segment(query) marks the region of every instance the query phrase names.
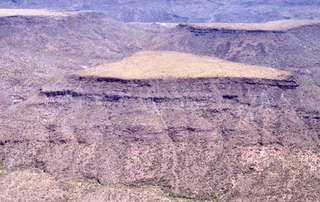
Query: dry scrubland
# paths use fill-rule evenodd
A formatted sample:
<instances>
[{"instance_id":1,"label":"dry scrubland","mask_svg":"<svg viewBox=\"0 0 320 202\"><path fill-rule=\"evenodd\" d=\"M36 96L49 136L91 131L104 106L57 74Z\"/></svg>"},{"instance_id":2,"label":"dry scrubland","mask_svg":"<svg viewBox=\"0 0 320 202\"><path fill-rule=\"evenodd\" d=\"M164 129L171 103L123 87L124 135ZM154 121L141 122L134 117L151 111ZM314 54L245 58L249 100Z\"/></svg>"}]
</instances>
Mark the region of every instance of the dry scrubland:
<instances>
[{"instance_id":1,"label":"dry scrubland","mask_svg":"<svg viewBox=\"0 0 320 202\"><path fill-rule=\"evenodd\" d=\"M309 70L319 62L317 26L301 27L299 32L278 33L230 32L212 29L197 33L197 29L176 29L148 34L142 29L134 29L126 24L112 21L101 16L79 16L71 21L63 20L54 22L64 18L44 17L37 23L30 23L29 17L1 18L5 21L20 23L4 23L3 34L12 33L6 38L0 61L10 61L5 65L0 65L8 73L0 80L3 94L2 98L11 98L4 102L0 127L0 137L1 162L6 168L0 166L0 201L114 201L166 201L170 198L188 198L192 201L210 195L214 201L216 196L223 201L315 201L320 197L319 186L319 104L318 86L299 86L289 79L281 81L275 80L285 78L291 73L266 67L276 61L275 67L283 67L289 71L292 66L300 70ZM275 79L264 83L252 79L252 83L246 83L247 79L218 79L204 87L202 79L147 81L111 82L107 80L62 78L72 72L79 71L82 65L89 67L119 59L141 49L150 50L154 42L164 42L162 50L174 50L221 57L225 60L176 52L143 51L119 61L83 70L77 73L83 76L112 77L126 79L221 77L242 77ZM172 192L154 187L140 188L149 184L161 187L171 187ZM131 186L107 187L110 182L132 185ZM224 61L229 59L262 66L256 66ZM41 168L9 170L14 167ZM81 179L68 179L67 177L81 176ZM49 90L39 94L39 88ZM47 50L53 43L57 48ZM14 16L14 12L8 13L3 16ZM39 32L45 40L39 41ZM192 198L184 193L197 195ZM207 86L213 90L208 93ZM294 73L299 79L301 74ZM34 54L40 50L41 54Z\"/></svg>"},{"instance_id":2,"label":"dry scrubland","mask_svg":"<svg viewBox=\"0 0 320 202\"><path fill-rule=\"evenodd\" d=\"M195 27L204 28L213 28L222 29L241 30L249 30L276 31L283 31L307 25L311 25L320 23L320 21L318 20L280 20L276 21L272 21L263 23L193 23L187 24Z\"/></svg>"},{"instance_id":3,"label":"dry scrubland","mask_svg":"<svg viewBox=\"0 0 320 202\"><path fill-rule=\"evenodd\" d=\"M0 9L0 17L15 16L58 16L65 17L76 14L76 12L66 11L61 11L42 9Z\"/></svg>"},{"instance_id":4,"label":"dry scrubland","mask_svg":"<svg viewBox=\"0 0 320 202\"><path fill-rule=\"evenodd\" d=\"M169 78L198 78L221 77L252 78L279 79L285 78L291 75L290 73L272 68L248 65L226 61L220 59L183 53L166 51L142 51L120 61L109 64L102 65L92 68L84 70L78 72L79 75L84 76L88 76L105 77L125 79L146 79Z\"/></svg>"},{"instance_id":5,"label":"dry scrubland","mask_svg":"<svg viewBox=\"0 0 320 202\"><path fill-rule=\"evenodd\" d=\"M0 188L1 192L0 197L0 201L10 202L19 201L50 201L54 202L59 201L59 202L68 201L81 201L85 202L89 201L93 202L116 201L142 201L156 201L167 202L174 201L179 202L188 201L192 201L193 199L188 200L186 196L163 190L158 187L148 185L140 186L130 186L122 185L104 186L92 180L79 178L66 178L62 176L52 175L45 173L38 169L7 169L0 167Z\"/></svg>"}]
</instances>

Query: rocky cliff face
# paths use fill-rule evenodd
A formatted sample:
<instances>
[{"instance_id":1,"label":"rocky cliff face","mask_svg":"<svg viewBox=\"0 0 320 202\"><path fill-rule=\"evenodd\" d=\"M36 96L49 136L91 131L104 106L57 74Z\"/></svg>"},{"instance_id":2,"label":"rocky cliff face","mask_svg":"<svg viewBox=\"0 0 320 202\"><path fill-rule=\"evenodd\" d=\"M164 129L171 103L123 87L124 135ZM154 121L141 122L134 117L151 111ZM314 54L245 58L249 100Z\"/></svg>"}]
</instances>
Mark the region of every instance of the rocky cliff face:
<instances>
[{"instance_id":1,"label":"rocky cliff face","mask_svg":"<svg viewBox=\"0 0 320 202\"><path fill-rule=\"evenodd\" d=\"M294 2L285 0L269 1L245 0L238 1L234 0L223 1L219 0L193 0L186 2L182 0L155 0L151 1L145 0L134 1L124 0L115 0L111 1L105 0L92 0L88 1L80 0L68 1L64 0L54 1L28 0L5 0L0 3L0 7L33 8L58 8L96 10L102 11L108 15L122 21L157 22L257 22L281 19L312 19L319 18L319 1L315 0L295 0Z\"/></svg>"},{"instance_id":2,"label":"rocky cliff face","mask_svg":"<svg viewBox=\"0 0 320 202\"><path fill-rule=\"evenodd\" d=\"M285 200L303 200L307 197L311 201L319 198L319 158L318 154L319 150L320 110L312 111L306 106L298 84L292 77L285 80L276 80L232 78L133 80L72 76L65 82L57 83L55 87L43 88L38 95L22 105L16 107L1 128L1 160L8 167L35 167L49 173L61 173L93 179L103 184L154 185L167 188L177 193L190 193L205 197L215 196L224 201L239 198L250 201L273 200L281 198ZM18 123L20 127L12 127L13 120ZM286 192L281 188L286 185Z\"/></svg>"},{"instance_id":3,"label":"rocky cliff face","mask_svg":"<svg viewBox=\"0 0 320 202\"><path fill-rule=\"evenodd\" d=\"M163 50L174 50L217 57L232 61L250 64L268 66L286 70L291 72L295 72L298 76L304 80L311 80L319 86L320 74L319 62L320 54L320 24L315 24L302 26L290 29L280 30L252 30L208 27L204 26L198 26L187 24L182 24L162 35L154 38L153 48Z\"/></svg>"},{"instance_id":4,"label":"rocky cliff face","mask_svg":"<svg viewBox=\"0 0 320 202\"><path fill-rule=\"evenodd\" d=\"M140 28L138 29L126 24L118 22L98 13L92 12L79 13L71 16L56 17L52 16L27 16L21 15L0 17L0 49L1 53L0 58L0 109L1 115L7 107L25 100L39 89L42 85L55 82L55 79L74 71L77 70L116 60L128 55L133 52L141 49L153 34Z\"/></svg>"},{"instance_id":5,"label":"rocky cliff face","mask_svg":"<svg viewBox=\"0 0 320 202\"><path fill-rule=\"evenodd\" d=\"M35 168L54 175L89 179L103 185L158 186L176 196L184 198L229 201L316 201L319 197L319 173L320 89L316 86L319 58L318 34L319 25L306 26L287 31L253 31L198 28L188 25L169 29L156 25L133 25L116 22L98 14L88 13L71 18L55 18L19 16L0 18L0 40L2 53L0 63L1 90L0 105L0 164L7 168ZM282 79L216 78L127 80L103 77L70 76L74 71L95 65L116 60L141 49L156 49L175 50L213 56L245 63L262 64L292 71L295 76ZM59 199L64 200L65 186L58 188L53 180L49 182L55 185ZM17 173L0 179L0 188L10 180L10 176L21 175ZM100 191L89 195L94 197L100 194L109 197L106 193ZM158 198L152 194L149 199ZM186 193L193 194L190 198ZM32 178L38 179L36 174Z\"/></svg>"}]
</instances>

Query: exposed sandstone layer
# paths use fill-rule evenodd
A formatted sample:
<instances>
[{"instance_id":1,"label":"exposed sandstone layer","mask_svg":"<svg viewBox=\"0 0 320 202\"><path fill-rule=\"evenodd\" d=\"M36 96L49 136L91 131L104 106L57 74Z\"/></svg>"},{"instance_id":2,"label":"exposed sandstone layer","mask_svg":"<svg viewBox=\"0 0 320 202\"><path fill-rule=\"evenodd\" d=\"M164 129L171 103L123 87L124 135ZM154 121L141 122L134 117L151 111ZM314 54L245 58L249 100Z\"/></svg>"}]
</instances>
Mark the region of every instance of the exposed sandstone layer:
<instances>
[{"instance_id":1,"label":"exposed sandstone layer","mask_svg":"<svg viewBox=\"0 0 320 202\"><path fill-rule=\"evenodd\" d=\"M279 80L285 79L293 75L288 72L277 69L231 62L215 58L195 55L171 51L141 51L119 61L94 67L80 71L77 74L81 76L88 76L116 78L129 80L158 79L160 78L165 79L173 79L178 78L182 79L203 78L218 77L249 78L259 78Z\"/></svg>"},{"instance_id":2,"label":"exposed sandstone layer","mask_svg":"<svg viewBox=\"0 0 320 202\"><path fill-rule=\"evenodd\" d=\"M13 13L6 10L8 16L0 16L0 112L1 116L8 107L22 102L35 93L43 84L54 83L56 79L61 77L74 71L119 59L141 49L151 36L150 32L139 29L133 27L109 18L100 13L92 12L75 12L74 10L72 15L66 15L70 12L58 12L58 16L52 15L48 10L28 10L20 9ZM5 11L0 9L0 14ZM35 12L38 16L32 16Z\"/></svg>"},{"instance_id":3,"label":"exposed sandstone layer","mask_svg":"<svg viewBox=\"0 0 320 202\"><path fill-rule=\"evenodd\" d=\"M185 24L186 27L187 26L192 26L196 28L203 29L209 28L216 29L237 30L250 31L288 31L288 30L301 27L315 24L319 24L320 22L319 20L279 20L277 21L270 21L262 23L193 23Z\"/></svg>"},{"instance_id":4,"label":"exposed sandstone layer","mask_svg":"<svg viewBox=\"0 0 320 202\"><path fill-rule=\"evenodd\" d=\"M11 131L1 135L1 159L6 166L35 167L51 173L63 173L67 175L89 178L104 184L151 184L168 188L174 192L194 194L207 197L213 194L223 201L235 199L254 201L282 199L287 200L316 200L319 196L319 144L320 116L319 111L309 111L298 88L299 84L292 78L279 80L235 78L164 79L142 80L128 80L105 78L72 76L66 81L57 82L54 87L43 88L37 96L12 109L11 116L1 129ZM12 120L20 124L19 128L9 127Z\"/></svg>"},{"instance_id":5,"label":"exposed sandstone layer","mask_svg":"<svg viewBox=\"0 0 320 202\"><path fill-rule=\"evenodd\" d=\"M318 25L309 25L285 31L256 31L197 28L190 26L179 26L171 30L151 25L147 27L131 25L116 22L94 12L69 18L57 18L16 16L0 18L1 55L0 140L0 162L7 167L34 167L46 172L90 179L104 184L155 185L181 193L191 193L206 198L214 196L223 201L237 200L252 201L316 201L319 197L319 173L320 89L312 83L307 83L304 77L317 82L319 77ZM157 49L176 50L218 57L250 64L262 64L292 71L296 77L267 78L212 78L128 79L100 76L77 75L64 77L72 72L98 64L112 61L130 54L140 49Z\"/></svg>"},{"instance_id":6,"label":"exposed sandstone layer","mask_svg":"<svg viewBox=\"0 0 320 202\"><path fill-rule=\"evenodd\" d=\"M278 22L272 22L260 24L218 24L211 25L205 24L180 24L160 36L154 37L151 49L171 50L216 57L235 62L272 67L292 72L304 80L311 80L320 87L320 65L319 61L320 55L320 24L313 22L303 23L299 25L299 21L288 21L288 24L282 24ZM286 27L286 29L281 29L281 27Z\"/></svg>"},{"instance_id":7,"label":"exposed sandstone layer","mask_svg":"<svg viewBox=\"0 0 320 202\"><path fill-rule=\"evenodd\" d=\"M4 17L21 16L46 16L61 17L65 17L75 15L80 13L81 12L61 11L57 11L45 9L6 9L0 8L0 17Z\"/></svg>"}]
</instances>

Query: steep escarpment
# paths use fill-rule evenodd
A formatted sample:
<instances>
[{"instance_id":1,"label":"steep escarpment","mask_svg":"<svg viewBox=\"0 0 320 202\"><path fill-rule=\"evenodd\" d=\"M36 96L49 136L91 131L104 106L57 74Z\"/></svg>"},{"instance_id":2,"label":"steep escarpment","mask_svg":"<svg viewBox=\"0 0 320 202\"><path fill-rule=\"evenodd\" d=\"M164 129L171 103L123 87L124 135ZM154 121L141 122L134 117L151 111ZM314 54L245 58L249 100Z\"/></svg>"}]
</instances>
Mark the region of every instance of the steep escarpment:
<instances>
[{"instance_id":1,"label":"steep escarpment","mask_svg":"<svg viewBox=\"0 0 320 202\"><path fill-rule=\"evenodd\" d=\"M55 79L77 70L119 59L140 49L149 39L150 35L147 31L135 28L129 25L115 21L101 14L93 12L89 12L36 10L16 10L0 9L0 49L1 53L0 58L0 110L1 114L9 106L22 102L35 93L43 84L54 83Z\"/></svg>"},{"instance_id":2,"label":"steep escarpment","mask_svg":"<svg viewBox=\"0 0 320 202\"><path fill-rule=\"evenodd\" d=\"M139 185L154 185L182 194L194 194L198 196L218 198L224 201L239 199L251 201L262 201L279 199L288 200L316 200L319 196L319 120L319 109L314 106L306 106L305 96L300 89L299 83L292 77L278 79L217 77L199 78L128 79L74 75L52 85L42 88L36 96L10 110L10 116L1 126L1 160L6 167L35 167L50 173L62 173L66 175L91 179L106 185L116 184ZM309 102L314 102L313 98L308 98ZM11 123L16 123L20 127L15 127Z\"/></svg>"},{"instance_id":3,"label":"steep escarpment","mask_svg":"<svg viewBox=\"0 0 320 202\"><path fill-rule=\"evenodd\" d=\"M262 24L228 24L225 25L221 24L184 24L178 25L176 29L173 29L165 35L159 37L154 39L156 41L153 48L165 50L177 50L201 55L205 55L217 57L232 61L250 64L268 66L294 72L303 79L313 80L319 87L319 80L320 76L319 67L320 50L319 41L320 25L314 22L305 22L304 26L301 22L284 21ZM163 41L163 37L167 39Z\"/></svg>"},{"instance_id":4,"label":"steep escarpment","mask_svg":"<svg viewBox=\"0 0 320 202\"><path fill-rule=\"evenodd\" d=\"M81 12L73 15L35 16L23 15L0 17L0 39L2 54L0 58L0 165L0 186L4 188L7 197L21 196L11 194L10 189L40 190L38 197L44 197L47 188L52 187L57 200L69 200L65 197L73 191L64 177L58 184L49 175L83 179L107 186L89 195L85 190L81 196L90 201L98 196L105 198L113 196L125 200L143 200L131 187L159 187L170 195L182 198L229 201L235 200L250 201L315 201L320 197L319 173L320 89L316 86L318 67L318 24L299 25L283 30L219 28L195 25L183 25L170 29L160 25L126 24L114 21L94 12ZM132 54L139 49L177 50L212 57L202 57L185 53L146 51ZM37 174L26 172L9 173L16 168L36 168L44 173ZM146 191L146 200L158 200L157 196ZM25 186L25 174L35 186ZM132 57L108 64L98 65L117 60L128 55ZM3 179L1 166L9 170ZM36 183L38 178L47 180L48 184ZM243 63L262 64L270 67L247 65ZM132 194L132 199L123 193L127 190ZM229 62L233 60L243 64Z\"/></svg>"}]
</instances>

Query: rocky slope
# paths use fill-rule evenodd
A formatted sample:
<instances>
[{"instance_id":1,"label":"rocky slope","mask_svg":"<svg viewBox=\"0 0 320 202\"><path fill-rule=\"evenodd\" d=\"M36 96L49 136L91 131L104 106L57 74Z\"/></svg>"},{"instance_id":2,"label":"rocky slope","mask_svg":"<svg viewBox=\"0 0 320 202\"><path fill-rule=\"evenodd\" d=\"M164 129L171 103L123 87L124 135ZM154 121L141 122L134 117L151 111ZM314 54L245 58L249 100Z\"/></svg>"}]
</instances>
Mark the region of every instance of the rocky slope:
<instances>
[{"instance_id":1,"label":"rocky slope","mask_svg":"<svg viewBox=\"0 0 320 202\"><path fill-rule=\"evenodd\" d=\"M122 184L131 185L153 185L181 194L189 194L208 199L218 198L223 201L241 200L248 201L300 201L316 201L319 197L319 150L320 110L316 98L308 97L295 79L289 76L281 79L213 77L209 78L195 78L147 79L125 80L118 78L73 75L53 85L42 88L38 95L11 109L10 115L1 127L1 160L6 167L35 167L50 173L58 173L75 177L91 179L106 185ZM11 127L13 122L19 123L19 127Z\"/></svg>"},{"instance_id":2,"label":"rocky slope","mask_svg":"<svg viewBox=\"0 0 320 202\"><path fill-rule=\"evenodd\" d=\"M319 85L319 53L319 25L300 26L292 30L274 32L269 30L256 33L252 31L230 30L230 32L219 29L198 27L183 25L172 28L154 24L126 24L115 21L97 13L91 12L82 12L69 16L28 16L24 15L6 16L1 17L0 48L2 53L0 57L1 85L0 110L24 100L35 92L45 83L50 82L54 83L56 78L77 70L116 60L142 49L161 50L174 50L218 57L229 60L253 64L271 66L295 72L305 80L312 80L306 84L311 88L314 88L314 82Z\"/></svg>"},{"instance_id":3,"label":"rocky slope","mask_svg":"<svg viewBox=\"0 0 320 202\"><path fill-rule=\"evenodd\" d=\"M0 11L3 15L0 18L0 49L1 53L0 58L0 113L9 106L20 102L26 99L39 89L45 83L55 82L55 78L57 78L73 71L103 63L109 62L123 57L142 48L146 42L150 39L149 31L144 31L140 28L138 29L113 20L101 14L93 12L80 12L65 16L63 15L71 12L61 12L62 14L58 16L48 15L44 12L30 10L18 12L14 11L14 17L11 10L0 9ZM36 16L30 15L40 14Z\"/></svg>"},{"instance_id":4,"label":"rocky slope","mask_svg":"<svg viewBox=\"0 0 320 202\"><path fill-rule=\"evenodd\" d=\"M126 24L115 21L95 12L81 12L71 16L35 16L19 15L0 17L0 48L2 52L0 59L0 163L7 168L36 168L46 173L30 175L32 180L51 175L92 180L107 187L86 197L99 202L98 194L109 198L109 193L119 192L122 200L141 200L134 190L132 198L126 198L124 186L155 186L171 195L192 200L251 201L316 201L319 197L319 173L320 89L315 84L319 79L319 24L313 24L286 30L267 30L225 29L186 24L166 27L158 24ZM291 71L294 76L263 78L263 70L255 77L243 76L239 78L218 76L186 78L189 66L193 76L205 64L182 59L188 64L180 66L185 77L166 79L152 78L125 79L114 76L85 75L73 74L79 70L92 71L86 68L121 59L140 49L159 50L173 50L215 57L245 63L269 66ZM78 196L63 183L58 185L49 176L49 184L54 187L57 199L66 200L65 195ZM0 178L0 188L6 190L6 197L13 197L6 186L15 176L25 182L27 171ZM42 183L28 190L40 190L38 197L47 189ZM156 61L164 67L178 63L162 59ZM154 194L147 191L145 200L156 200ZM16 180L17 184L10 184L19 190L21 180ZM149 61L143 69L148 71L153 61ZM232 69L236 65L226 66L227 62L223 62L225 69ZM126 68L137 67L142 63L137 63ZM167 68L157 67L158 72ZM112 189L118 185L121 189Z\"/></svg>"},{"instance_id":5,"label":"rocky slope","mask_svg":"<svg viewBox=\"0 0 320 202\"><path fill-rule=\"evenodd\" d=\"M57 175L51 175L38 169L4 169L0 167L0 186L1 192L0 197L0 201L12 202L17 201L51 201L49 202L82 201L84 202L89 201L95 202L112 201L159 201L163 202L176 201L184 202L187 201L191 201L194 199L184 199L192 196L179 196L174 194L174 193L158 189L160 188L149 186L104 186L92 180L77 178L68 178Z\"/></svg>"},{"instance_id":6,"label":"rocky slope","mask_svg":"<svg viewBox=\"0 0 320 202\"><path fill-rule=\"evenodd\" d=\"M77 0L69 1L65 0L53 1L31 0L4 0L0 2L0 7L31 8L47 8L88 9L101 11L112 17L124 21L153 22L255 22L268 21L282 19L311 19L320 18L319 8L320 4L318 0L296 0L292 1L286 0L230 0L226 1L216 0L189 0L187 3L183 0L116 0Z\"/></svg>"},{"instance_id":7,"label":"rocky slope","mask_svg":"<svg viewBox=\"0 0 320 202\"><path fill-rule=\"evenodd\" d=\"M173 28L165 34L154 38L153 49L166 50L173 50L217 57L224 59L243 63L268 66L295 72L300 77L305 80L313 80L319 87L320 75L320 65L319 61L320 55L320 24L311 22L295 27L284 29L280 29L296 22L291 21L279 21L281 22L262 25L250 26L243 24L225 25L221 24L218 26L214 24L210 25L204 24L180 24Z\"/></svg>"}]
</instances>

